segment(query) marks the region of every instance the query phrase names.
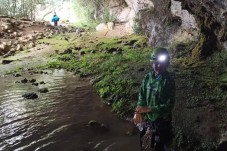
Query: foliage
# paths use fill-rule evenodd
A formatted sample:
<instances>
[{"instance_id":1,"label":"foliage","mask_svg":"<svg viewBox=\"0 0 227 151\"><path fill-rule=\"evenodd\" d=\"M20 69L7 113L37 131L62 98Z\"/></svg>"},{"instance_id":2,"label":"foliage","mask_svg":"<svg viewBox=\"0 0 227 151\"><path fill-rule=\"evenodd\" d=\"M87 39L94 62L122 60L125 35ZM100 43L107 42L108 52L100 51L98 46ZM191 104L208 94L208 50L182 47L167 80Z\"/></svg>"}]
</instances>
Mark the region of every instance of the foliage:
<instances>
[{"instance_id":1,"label":"foliage","mask_svg":"<svg viewBox=\"0 0 227 151\"><path fill-rule=\"evenodd\" d=\"M116 113L121 117L123 117L126 112L128 109L128 105L126 100L122 99L121 99L117 101L112 104L112 111Z\"/></svg>"},{"instance_id":2,"label":"foliage","mask_svg":"<svg viewBox=\"0 0 227 151\"><path fill-rule=\"evenodd\" d=\"M81 22L81 24L86 24L87 26L94 27L94 25L95 25L97 21L96 22L96 17L95 15L97 12L103 0L91 0L93 1L87 0L75 0L73 1L73 5L75 13L75 16L76 14L77 18L80 18L79 22Z\"/></svg>"},{"instance_id":3,"label":"foliage","mask_svg":"<svg viewBox=\"0 0 227 151\"><path fill-rule=\"evenodd\" d=\"M116 18L112 15L110 13L108 9L105 9L103 13L103 16L100 20L100 22L107 22L105 23L110 22L114 22Z\"/></svg>"},{"instance_id":4,"label":"foliage","mask_svg":"<svg viewBox=\"0 0 227 151\"><path fill-rule=\"evenodd\" d=\"M106 1L104 0L91 0L93 1L87 0L74 0L73 3L75 13L78 19L79 18L81 19L77 21L79 24L89 26L87 27L94 28L97 24L102 23L111 22L115 21L115 19L114 15L110 13L110 9L105 6L106 5Z\"/></svg>"},{"instance_id":5,"label":"foliage","mask_svg":"<svg viewBox=\"0 0 227 151\"><path fill-rule=\"evenodd\" d=\"M144 43L145 38L141 36L132 36L126 38L116 39L112 38L108 39L102 39L95 43L88 49L82 49L86 54L78 58L77 56L79 52L74 50L72 54L55 55L56 61L49 63L48 67L57 68L63 68L72 71L74 71L82 76L89 76L93 77L94 81L93 85L95 86L98 92L105 102L109 102L112 106L112 111L121 117L131 113L134 108L137 97L138 84L135 84L135 79L141 82L142 75L140 78L140 74L131 74L133 73L137 73L139 68L143 65L149 62L150 48L142 48L138 49L128 48L131 47L123 43L134 40L136 41L136 44ZM123 50L122 54L107 53L106 51L112 48L120 48ZM91 50L100 50L95 53L91 53L90 49Z\"/></svg>"},{"instance_id":6,"label":"foliage","mask_svg":"<svg viewBox=\"0 0 227 151\"><path fill-rule=\"evenodd\" d=\"M141 34L141 28L142 30L141 26L140 19L138 15L134 18L134 21L133 30L135 34Z\"/></svg>"},{"instance_id":7,"label":"foliage","mask_svg":"<svg viewBox=\"0 0 227 151\"><path fill-rule=\"evenodd\" d=\"M35 18L36 10L36 5L39 4L46 2L45 1L45 0L0 0L0 15L2 15L16 17L29 19L33 19Z\"/></svg>"}]
</instances>

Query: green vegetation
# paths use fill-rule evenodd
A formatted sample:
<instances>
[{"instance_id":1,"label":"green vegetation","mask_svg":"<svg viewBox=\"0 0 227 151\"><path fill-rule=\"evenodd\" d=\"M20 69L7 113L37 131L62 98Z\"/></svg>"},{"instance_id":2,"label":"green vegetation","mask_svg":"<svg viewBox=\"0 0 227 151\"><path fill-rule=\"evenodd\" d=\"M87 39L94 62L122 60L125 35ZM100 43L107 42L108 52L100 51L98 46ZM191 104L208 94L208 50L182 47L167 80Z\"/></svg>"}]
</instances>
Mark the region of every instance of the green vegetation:
<instances>
[{"instance_id":1,"label":"green vegetation","mask_svg":"<svg viewBox=\"0 0 227 151\"><path fill-rule=\"evenodd\" d=\"M44 4L45 2L45 0L12 0L11 1L7 0L0 0L0 15L2 15L14 17L23 18L34 20L35 19L36 11L36 6L39 4Z\"/></svg>"},{"instance_id":2,"label":"green vegetation","mask_svg":"<svg viewBox=\"0 0 227 151\"><path fill-rule=\"evenodd\" d=\"M74 0L73 3L75 14L79 20L78 21L76 25L77 26L86 26L92 29L95 28L96 25L100 23L104 23L111 22L115 21L115 18L113 14L110 14L110 10L107 5L106 7L105 7L101 5L106 5L105 1L103 0L91 0L93 1L87 0Z\"/></svg>"},{"instance_id":3,"label":"green vegetation","mask_svg":"<svg viewBox=\"0 0 227 151\"><path fill-rule=\"evenodd\" d=\"M133 35L133 36L118 38L103 38L96 39L90 36L85 36L79 39L75 38L73 42L68 42L73 52L67 53L61 53L51 57L55 59L44 68L63 68L74 72L82 77L90 77L92 83L102 98L104 103L111 105L112 111L122 118L132 114L136 104L138 90L142 79L149 69L149 58L152 48L147 47L146 41L145 37ZM170 50L174 57L172 64L171 71L175 72L175 76L177 92L176 101L176 109L173 115L175 137L172 144L174 148L179 148L182 150L214 150L218 143L211 141L210 136L203 133L198 127L203 126L208 127L207 123L211 122L218 117L223 120L218 120L216 125L222 130L225 126L221 121L226 121L215 112L226 108L224 101L227 97L226 93L227 89L227 70L225 69L227 60L226 52L216 53L205 61L195 62L188 51L192 49L195 44L186 42L173 45ZM65 41L59 41L52 46L59 45L64 46L62 49L68 44L60 44ZM206 113L207 117L198 118L198 115L202 115ZM42 40L46 42L52 41L51 39ZM61 37L53 37L58 40ZM79 46L81 49L77 49Z\"/></svg>"},{"instance_id":4,"label":"green vegetation","mask_svg":"<svg viewBox=\"0 0 227 151\"><path fill-rule=\"evenodd\" d=\"M39 39L38 42L41 43L52 46L49 48L52 50L60 50L65 49L69 47L74 45L75 41L71 41L71 39L75 39L77 38L75 34L66 34L62 35L55 35L52 37L51 38Z\"/></svg>"},{"instance_id":5,"label":"green vegetation","mask_svg":"<svg viewBox=\"0 0 227 151\"><path fill-rule=\"evenodd\" d=\"M138 15L134 18L134 22L133 29L134 33L139 34L141 34L142 28L141 30L141 25L139 16Z\"/></svg>"},{"instance_id":6,"label":"green vegetation","mask_svg":"<svg viewBox=\"0 0 227 151\"><path fill-rule=\"evenodd\" d=\"M220 134L225 128L226 124L222 124L227 122L224 114L226 107L226 103L227 93L226 95L227 87L227 73L226 66L227 56L224 50L220 50L216 52L205 60L199 61L193 57L190 52L195 47L196 43L186 43L175 44L170 48L174 58L172 64L176 75L175 80L176 78L177 93L176 100L173 123L174 130L175 134L175 138L173 142L174 148L178 148L181 150L189 151L193 150L197 151L210 150L217 150L218 140L214 141L214 136ZM208 129L208 131L205 132L204 133L204 129Z\"/></svg>"},{"instance_id":7,"label":"green vegetation","mask_svg":"<svg viewBox=\"0 0 227 151\"><path fill-rule=\"evenodd\" d=\"M149 57L151 52L151 48L132 48L136 46L144 45L146 39L141 36L130 36L132 37L117 39L113 38L107 39L101 39L94 43L89 48L84 48L80 50L73 50L72 53L67 54L55 54L55 61L49 63L45 68L63 68L68 70L77 73L82 77L88 76L93 78L93 83L100 95L106 103L112 105L112 111L116 113L121 117L131 113L135 106L135 102L137 99L137 91L142 78L144 74L137 74L139 69L149 62ZM77 45L82 45L86 45L78 42ZM81 51L85 53L84 55L81 55ZM47 39L42 41L48 41Z\"/></svg>"}]
</instances>

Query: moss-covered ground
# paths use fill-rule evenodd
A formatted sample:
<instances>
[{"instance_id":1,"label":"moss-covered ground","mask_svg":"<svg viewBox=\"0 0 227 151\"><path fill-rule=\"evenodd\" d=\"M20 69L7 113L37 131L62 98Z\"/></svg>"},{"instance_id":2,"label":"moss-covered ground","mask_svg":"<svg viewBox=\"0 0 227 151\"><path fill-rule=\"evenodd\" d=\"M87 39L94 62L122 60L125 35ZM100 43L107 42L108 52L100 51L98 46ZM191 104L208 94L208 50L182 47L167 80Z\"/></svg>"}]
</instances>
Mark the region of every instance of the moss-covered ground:
<instances>
[{"instance_id":1,"label":"moss-covered ground","mask_svg":"<svg viewBox=\"0 0 227 151\"><path fill-rule=\"evenodd\" d=\"M149 68L149 58L152 48L146 46L146 38L142 36L133 36L118 38L103 38L95 39L91 40L89 36L85 36L81 39L77 39L70 43L67 47L63 47L63 49L70 49L70 52L62 52L51 57L55 59L43 68L63 68L68 70L74 72L82 77L87 77L91 78L91 82L95 87L100 95L103 99L103 101L112 107L112 111L122 118L132 113L134 109L137 98L137 94L140 83L145 73ZM55 44L54 49L57 49L60 44L62 50L62 47L65 43L56 42L55 39L59 39L61 37L55 37L52 39L44 39L39 42L46 43Z\"/></svg>"},{"instance_id":2,"label":"moss-covered ground","mask_svg":"<svg viewBox=\"0 0 227 151\"><path fill-rule=\"evenodd\" d=\"M216 51L213 55L205 60L199 61L195 61L190 57L190 49L186 49L188 50L183 50L188 53L182 53L181 55L182 51L178 53L178 57L173 58L173 66L175 74L176 85L177 89L176 98L176 102L174 111L173 116L173 125L175 132L175 139L174 143L175 147L181 150L192 151L212 151L219 150L222 143L223 135L227 129L227 109L226 111L227 103L227 69L227 56L225 50L220 50ZM193 48L187 45L183 48ZM173 50L177 50L176 46Z\"/></svg>"},{"instance_id":3,"label":"moss-covered ground","mask_svg":"<svg viewBox=\"0 0 227 151\"><path fill-rule=\"evenodd\" d=\"M194 43L182 43L171 46L172 63L169 71L174 72L176 84L176 101L175 108L173 112L173 123L174 135L173 146L180 150L193 151L191 150L202 151L207 150L211 151L216 150L219 143L220 136L227 128L227 105L226 101L227 97L227 72L226 67L227 57L226 53L222 51L215 53L210 57L202 61L194 60L190 56ZM87 35L80 37L69 38L66 34L62 36L70 39L67 43L61 43L61 41L56 42L55 40L61 37L54 37L55 39L43 39L41 42L53 44L54 49L66 50L52 56L55 60L46 65L41 68L63 68L78 74L82 77L87 77L91 79L91 82L97 90L104 102L112 107L112 111L122 118L128 116L132 116L134 108L136 103L138 90L141 82L144 76L150 69L149 58L152 48L147 46L145 37L136 35L119 38L103 38L91 37Z\"/></svg>"}]
</instances>

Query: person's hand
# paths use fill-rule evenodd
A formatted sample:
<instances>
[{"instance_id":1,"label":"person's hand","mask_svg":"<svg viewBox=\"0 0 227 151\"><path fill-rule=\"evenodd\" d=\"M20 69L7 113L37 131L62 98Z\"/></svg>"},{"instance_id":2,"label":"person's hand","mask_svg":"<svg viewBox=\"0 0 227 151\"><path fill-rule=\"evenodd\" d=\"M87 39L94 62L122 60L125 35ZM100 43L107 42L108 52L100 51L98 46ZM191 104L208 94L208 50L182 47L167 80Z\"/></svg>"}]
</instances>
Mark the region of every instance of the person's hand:
<instances>
[{"instance_id":1,"label":"person's hand","mask_svg":"<svg viewBox=\"0 0 227 151\"><path fill-rule=\"evenodd\" d=\"M146 113L151 112L151 108L141 106L137 106L136 108L136 112L142 113Z\"/></svg>"},{"instance_id":2,"label":"person's hand","mask_svg":"<svg viewBox=\"0 0 227 151\"><path fill-rule=\"evenodd\" d=\"M142 115L140 113L136 112L135 113L133 118L134 124L137 124L142 122Z\"/></svg>"}]
</instances>

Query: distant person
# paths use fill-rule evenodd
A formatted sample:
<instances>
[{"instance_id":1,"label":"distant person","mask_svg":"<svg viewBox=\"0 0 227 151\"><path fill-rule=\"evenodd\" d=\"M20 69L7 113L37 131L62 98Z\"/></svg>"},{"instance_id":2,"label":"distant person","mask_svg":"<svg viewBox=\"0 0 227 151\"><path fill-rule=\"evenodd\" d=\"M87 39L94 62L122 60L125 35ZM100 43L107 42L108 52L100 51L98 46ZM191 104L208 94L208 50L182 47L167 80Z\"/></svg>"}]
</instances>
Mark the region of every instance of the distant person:
<instances>
[{"instance_id":1,"label":"distant person","mask_svg":"<svg viewBox=\"0 0 227 151\"><path fill-rule=\"evenodd\" d=\"M57 13L54 13L52 20L53 23L54 21L54 26L58 26L59 17L55 14Z\"/></svg>"}]
</instances>

